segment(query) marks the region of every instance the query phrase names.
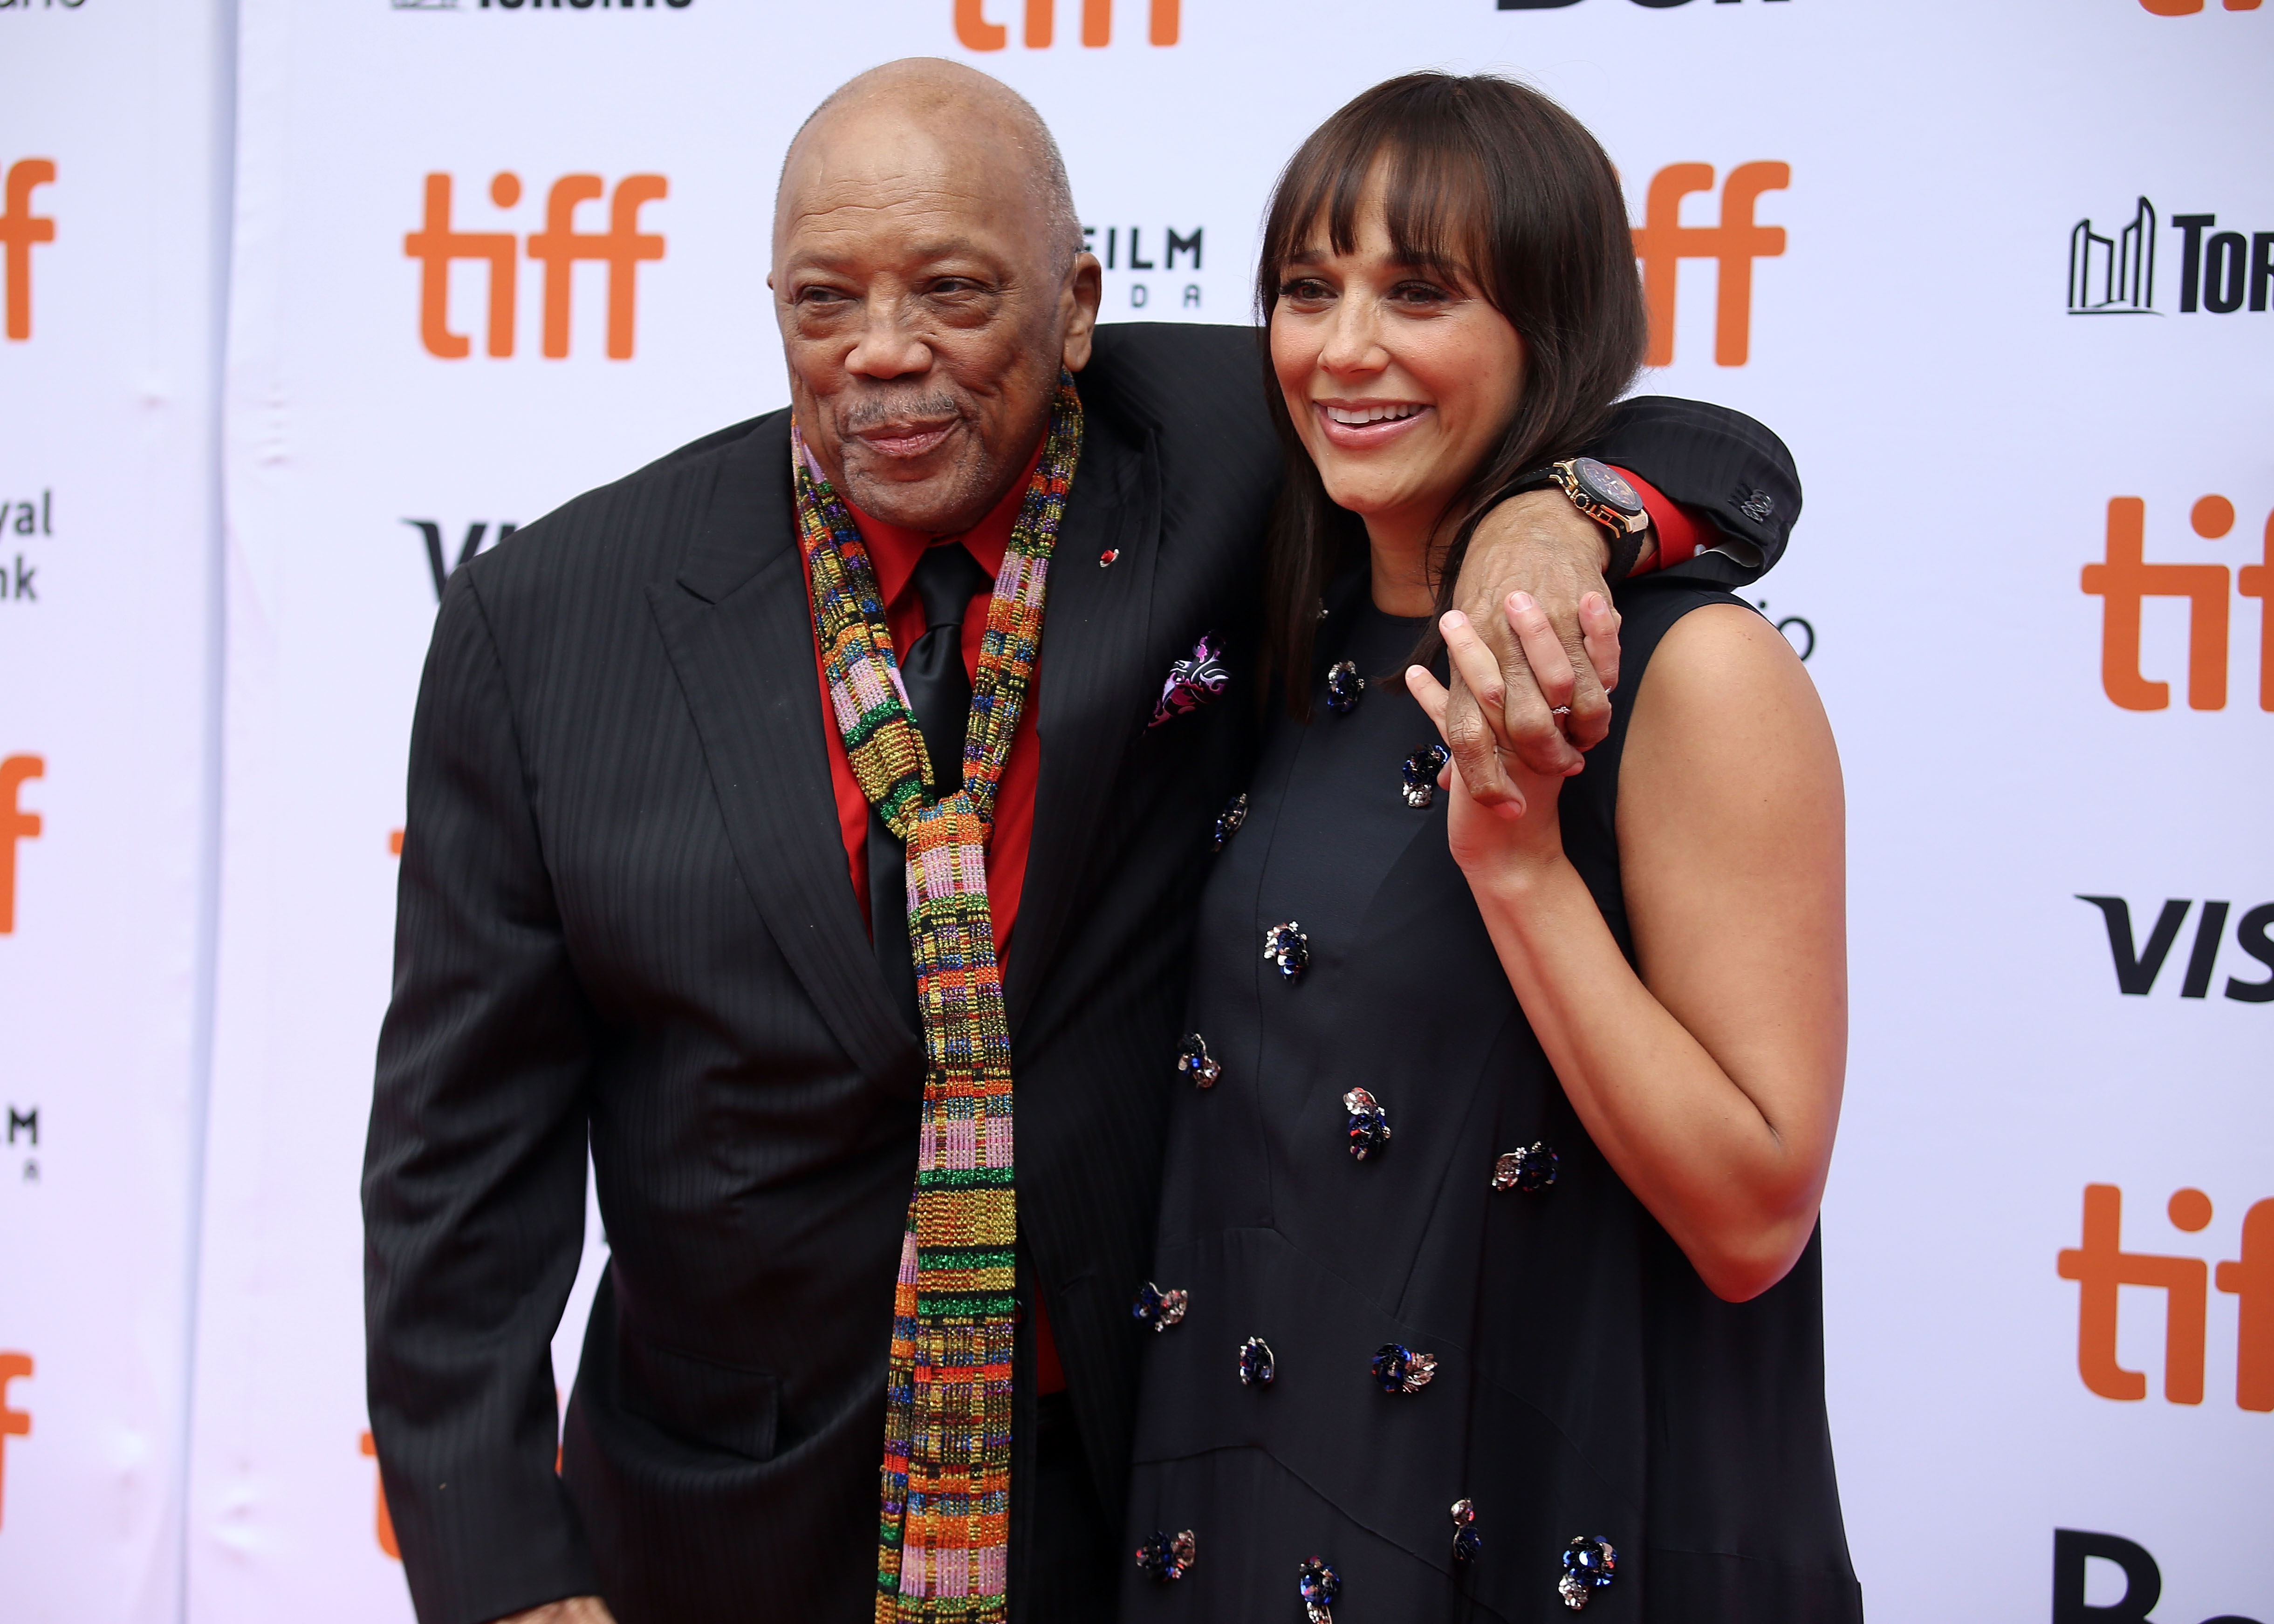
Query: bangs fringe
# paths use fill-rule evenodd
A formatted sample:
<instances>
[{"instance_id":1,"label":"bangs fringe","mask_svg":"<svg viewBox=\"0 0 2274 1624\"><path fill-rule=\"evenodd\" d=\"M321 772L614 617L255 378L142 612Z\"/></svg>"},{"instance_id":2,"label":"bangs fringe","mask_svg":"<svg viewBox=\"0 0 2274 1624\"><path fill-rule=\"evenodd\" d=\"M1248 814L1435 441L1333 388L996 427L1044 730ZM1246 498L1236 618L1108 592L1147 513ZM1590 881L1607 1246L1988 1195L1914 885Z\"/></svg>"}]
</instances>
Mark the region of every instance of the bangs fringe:
<instances>
[{"instance_id":1,"label":"bangs fringe","mask_svg":"<svg viewBox=\"0 0 2274 1624\"><path fill-rule=\"evenodd\" d=\"M1433 71L1406 75L1365 91L1314 132L1290 159L1274 190L1258 258L1256 295L1269 409L1282 436L1286 478L1272 519L1267 560L1268 665L1293 715L1307 719L1317 605L1325 585L1367 556L1363 523L1332 503L1294 428L1269 364L1269 330L1289 260L1317 246L1346 255L1356 251L1370 181L1381 175L1384 229L1400 260L1472 287L1514 327L1524 346L1525 385L1512 421L1445 509L1432 568L1441 612L1448 606L1472 530L1520 473L1577 450L1603 427L1641 364L1647 328L1623 195L1608 158L1583 125L1540 92L1496 76L1460 77ZM1433 658L1439 643L1433 630L1416 655Z\"/></svg>"}]
</instances>

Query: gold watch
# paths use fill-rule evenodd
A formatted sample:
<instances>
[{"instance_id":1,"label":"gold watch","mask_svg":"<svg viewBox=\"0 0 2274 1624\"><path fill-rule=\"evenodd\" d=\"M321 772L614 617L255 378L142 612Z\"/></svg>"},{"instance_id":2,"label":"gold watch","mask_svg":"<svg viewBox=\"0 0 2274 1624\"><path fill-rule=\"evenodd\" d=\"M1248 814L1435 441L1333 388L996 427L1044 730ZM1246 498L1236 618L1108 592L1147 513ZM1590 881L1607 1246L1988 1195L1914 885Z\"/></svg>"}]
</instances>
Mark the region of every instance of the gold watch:
<instances>
[{"instance_id":1,"label":"gold watch","mask_svg":"<svg viewBox=\"0 0 2274 1624\"><path fill-rule=\"evenodd\" d=\"M1632 485L1607 465L1593 458L1578 457L1555 462L1545 470L1548 481L1561 490L1580 512L1606 529L1610 537L1611 556L1604 574L1607 581L1615 584L1628 576L1654 545L1648 513Z\"/></svg>"}]
</instances>

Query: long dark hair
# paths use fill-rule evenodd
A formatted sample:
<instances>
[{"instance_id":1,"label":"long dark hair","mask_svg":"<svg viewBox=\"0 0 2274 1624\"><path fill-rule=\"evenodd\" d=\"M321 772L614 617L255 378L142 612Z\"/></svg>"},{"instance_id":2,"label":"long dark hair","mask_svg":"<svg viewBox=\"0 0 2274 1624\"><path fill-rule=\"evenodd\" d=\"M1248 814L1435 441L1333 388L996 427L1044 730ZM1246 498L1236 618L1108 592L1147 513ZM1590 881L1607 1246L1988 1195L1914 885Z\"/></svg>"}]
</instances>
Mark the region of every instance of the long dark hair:
<instances>
[{"instance_id":1,"label":"long dark hair","mask_svg":"<svg viewBox=\"0 0 2274 1624\"><path fill-rule=\"evenodd\" d=\"M1337 253L1355 248L1360 199L1377 164L1383 171L1387 229L1397 253L1412 263L1465 273L1524 340L1526 381L1509 426L1446 509L1452 540L1433 564L1440 613L1446 609L1472 532L1495 497L1521 473L1575 452L1600 431L1645 353L1646 320L1623 193L1607 154L1580 123L1540 93L1499 77L1422 71L1389 80L1362 94L1329 117L1291 158L1272 195L1258 267L1257 305L1266 329L1267 396L1284 445L1286 478L1269 527L1266 587L1269 661L1298 720L1309 717L1309 673L1321 598L1327 585L1367 556L1363 523L1330 500L1269 369L1269 327L1288 259L1310 244L1321 223ZM1434 628L1416 655L1426 663L1440 647Z\"/></svg>"}]
</instances>

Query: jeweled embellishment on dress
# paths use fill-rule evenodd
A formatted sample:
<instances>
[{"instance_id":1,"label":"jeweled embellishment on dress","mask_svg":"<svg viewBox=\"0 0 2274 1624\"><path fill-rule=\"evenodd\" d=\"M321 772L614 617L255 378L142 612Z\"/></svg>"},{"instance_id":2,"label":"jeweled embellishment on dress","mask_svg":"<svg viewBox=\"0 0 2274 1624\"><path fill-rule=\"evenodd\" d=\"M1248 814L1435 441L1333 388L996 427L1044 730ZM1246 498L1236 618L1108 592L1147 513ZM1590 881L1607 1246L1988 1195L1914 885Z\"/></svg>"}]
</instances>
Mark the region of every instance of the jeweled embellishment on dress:
<instances>
[{"instance_id":1,"label":"jeweled embellishment on dress","mask_svg":"<svg viewBox=\"0 0 2274 1624\"><path fill-rule=\"evenodd\" d=\"M1364 1162L1372 1152L1386 1146L1392 1137L1386 1112L1367 1088L1354 1087L1345 1093L1342 1101L1346 1115L1346 1132L1349 1152L1354 1160Z\"/></svg>"},{"instance_id":2,"label":"jeweled embellishment on dress","mask_svg":"<svg viewBox=\"0 0 2274 1624\"><path fill-rule=\"evenodd\" d=\"M1406 805L1416 809L1426 809L1433 806L1437 792L1437 775L1450 759L1450 751L1442 741L1419 748L1407 756L1402 765L1402 791Z\"/></svg>"},{"instance_id":3,"label":"jeweled embellishment on dress","mask_svg":"<svg viewBox=\"0 0 2274 1624\"><path fill-rule=\"evenodd\" d=\"M1434 1355L1416 1351L1399 1343L1384 1344L1374 1355L1371 1364L1373 1376L1387 1395L1412 1395L1419 1392L1433 1380L1437 1362Z\"/></svg>"},{"instance_id":4,"label":"jeweled embellishment on dress","mask_svg":"<svg viewBox=\"0 0 2274 1624\"><path fill-rule=\"evenodd\" d=\"M1345 659L1336 663L1329 667L1326 680L1327 706L1336 715L1346 715L1356 706L1366 686L1366 680L1359 673L1354 662Z\"/></svg>"},{"instance_id":5,"label":"jeweled embellishment on dress","mask_svg":"<svg viewBox=\"0 0 2274 1624\"><path fill-rule=\"evenodd\" d=\"M1482 1549L1482 1539L1474 1527L1475 1513L1472 1500L1465 1497L1452 1503L1450 1513L1455 1530L1452 1544L1452 1557L1455 1563L1465 1565L1473 1560Z\"/></svg>"},{"instance_id":6,"label":"jeweled embellishment on dress","mask_svg":"<svg viewBox=\"0 0 2274 1624\"><path fill-rule=\"evenodd\" d=\"M1172 1535L1156 1530L1135 1550L1135 1562L1140 1570L1157 1582L1165 1583L1180 1578L1193 1564L1196 1550L1193 1532L1187 1529Z\"/></svg>"},{"instance_id":7,"label":"jeweled embellishment on dress","mask_svg":"<svg viewBox=\"0 0 2274 1624\"><path fill-rule=\"evenodd\" d=\"M1249 802L1247 794L1243 792L1233 796L1218 815L1214 826L1213 849L1220 852L1231 838L1243 825L1247 814Z\"/></svg>"},{"instance_id":8,"label":"jeweled embellishment on dress","mask_svg":"<svg viewBox=\"0 0 2274 1624\"><path fill-rule=\"evenodd\" d=\"M1336 1569L1314 1555L1302 1564L1299 1575L1299 1593L1304 1605L1308 1624L1333 1624L1331 1604L1339 1597L1340 1581Z\"/></svg>"},{"instance_id":9,"label":"jeweled embellishment on dress","mask_svg":"<svg viewBox=\"0 0 2274 1624\"><path fill-rule=\"evenodd\" d=\"M1498 1156L1490 1186L1494 1191L1504 1192L1511 1190L1530 1193L1553 1186L1557 1177L1558 1158L1554 1149L1543 1141Z\"/></svg>"},{"instance_id":10,"label":"jeweled embellishment on dress","mask_svg":"<svg viewBox=\"0 0 2274 1624\"><path fill-rule=\"evenodd\" d=\"M1574 1537L1561 1556L1562 1572L1556 1588L1568 1608L1583 1610L1595 1593L1608 1587L1614 1581L1616 1558L1615 1549L1608 1539L1599 1537Z\"/></svg>"},{"instance_id":11,"label":"jeweled embellishment on dress","mask_svg":"<svg viewBox=\"0 0 2274 1624\"><path fill-rule=\"evenodd\" d=\"M1188 1079L1200 1089L1212 1088L1221 1074L1221 1064L1209 1053L1203 1035L1196 1032L1184 1035L1175 1066L1178 1074Z\"/></svg>"},{"instance_id":12,"label":"jeweled embellishment on dress","mask_svg":"<svg viewBox=\"0 0 2274 1624\"><path fill-rule=\"evenodd\" d=\"M1276 1379L1276 1357L1269 1344L1260 1337L1251 1337L1239 1345L1238 1361L1239 1379L1244 1385L1254 1387L1269 1387Z\"/></svg>"},{"instance_id":13,"label":"jeweled embellishment on dress","mask_svg":"<svg viewBox=\"0 0 2274 1624\"><path fill-rule=\"evenodd\" d=\"M1289 921L1266 929L1264 935L1262 957L1275 965L1284 980L1292 981L1299 978L1307 967L1309 957L1306 935L1301 930L1299 921Z\"/></svg>"},{"instance_id":14,"label":"jeweled embellishment on dress","mask_svg":"<svg viewBox=\"0 0 2274 1624\"><path fill-rule=\"evenodd\" d=\"M1188 1307L1187 1292L1181 1289L1163 1289L1148 1281L1141 1287L1133 1307L1133 1317L1159 1333L1181 1321Z\"/></svg>"}]
</instances>

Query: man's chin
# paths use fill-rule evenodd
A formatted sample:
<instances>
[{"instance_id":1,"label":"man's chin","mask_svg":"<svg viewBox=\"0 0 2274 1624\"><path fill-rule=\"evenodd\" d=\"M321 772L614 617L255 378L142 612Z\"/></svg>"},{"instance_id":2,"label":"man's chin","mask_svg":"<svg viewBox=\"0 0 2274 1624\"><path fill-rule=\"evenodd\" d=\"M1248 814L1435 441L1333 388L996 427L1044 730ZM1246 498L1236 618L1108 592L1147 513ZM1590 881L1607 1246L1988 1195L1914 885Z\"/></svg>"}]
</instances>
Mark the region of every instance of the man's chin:
<instances>
[{"instance_id":1,"label":"man's chin","mask_svg":"<svg viewBox=\"0 0 2274 1624\"><path fill-rule=\"evenodd\" d=\"M993 499L979 489L984 479L981 471L959 459L929 457L907 461L857 454L847 460L845 470L847 498L865 514L892 525L938 534L955 533L977 523L993 505Z\"/></svg>"}]
</instances>

